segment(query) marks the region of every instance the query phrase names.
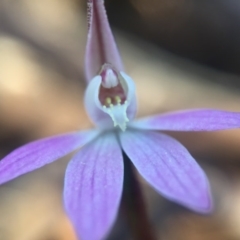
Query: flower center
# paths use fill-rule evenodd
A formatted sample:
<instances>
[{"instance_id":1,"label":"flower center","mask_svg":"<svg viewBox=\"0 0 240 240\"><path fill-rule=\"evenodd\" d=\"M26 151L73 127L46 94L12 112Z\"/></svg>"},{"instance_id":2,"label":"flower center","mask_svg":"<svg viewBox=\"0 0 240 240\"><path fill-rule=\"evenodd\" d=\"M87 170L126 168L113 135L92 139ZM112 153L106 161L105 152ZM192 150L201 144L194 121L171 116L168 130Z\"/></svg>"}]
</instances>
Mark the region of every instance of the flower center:
<instances>
[{"instance_id":1,"label":"flower center","mask_svg":"<svg viewBox=\"0 0 240 240\"><path fill-rule=\"evenodd\" d=\"M102 110L107 113L111 117L113 121L114 127L119 126L123 132L126 128L126 124L129 120L126 113L128 105L126 90L123 86L120 75L117 72L107 65L104 65L100 74L102 78L102 82L100 87L99 96L99 100L102 106Z\"/></svg>"}]
</instances>

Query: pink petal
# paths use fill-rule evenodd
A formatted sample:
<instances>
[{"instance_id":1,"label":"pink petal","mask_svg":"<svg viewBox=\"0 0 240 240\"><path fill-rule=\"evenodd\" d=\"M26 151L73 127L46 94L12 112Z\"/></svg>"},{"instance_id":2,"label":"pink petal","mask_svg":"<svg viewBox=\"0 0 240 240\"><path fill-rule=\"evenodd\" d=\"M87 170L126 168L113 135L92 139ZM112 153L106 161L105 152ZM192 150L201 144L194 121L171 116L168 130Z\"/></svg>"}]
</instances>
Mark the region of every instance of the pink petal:
<instances>
[{"instance_id":1,"label":"pink petal","mask_svg":"<svg viewBox=\"0 0 240 240\"><path fill-rule=\"evenodd\" d=\"M23 174L33 171L62 157L82 146L93 139L99 133L96 131L85 131L81 132L77 132L60 135L35 141L25 145L15 150L0 161L0 184L11 180Z\"/></svg>"},{"instance_id":2,"label":"pink petal","mask_svg":"<svg viewBox=\"0 0 240 240\"><path fill-rule=\"evenodd\" d=\"M74 226L80 240L98 240L102 239L107 235L115 220L119 206L122 191L123 179L123 162L121 149L114 133L112 132L107 132L85 147L72 159L67 168L66 172L64 190L64 200L66 210Z\"/></svg>"},{"instance_id":3,"label":"pink petal","mask_svg":"<svg viewBox=\"0 0 240 240\"><path fill-rule=\"evenodd\" d=\"M203 171L184 147L174 139L164 134L161 134L148 131L128 131L125 133L121 133L120 138L123 149L134 164L142 176L158 191L167 198L183 205L198 212L209 212L211 209L211 199L208 180Z\"/></svg>"},{"instance_id":4,"label":"pink petal","mask_svg":"<svg viewBox=\"0 0 240 240\"><path fill-rule=\"evenodd\" d=\"M142 129L155 130L159 130L182 131L212 131L229 129L238 128L240 127L240 113L230 112L217 110L205 109L201 109L199 110L193 110L174 112L166 114L152 116L142 119L136 121L131 124L131 126Z\"/></svg>"},{"instance_id":5,"label":"pink petal","mask_svg":"<svg viewBox=\"0 0 240 240\"><path fill-rule=\"evenodd\" d=\"M116 70L121 71L123 70L123 65L113 36L109 25L103 0L88 0L88 22L89 28L87 42L85 59L85 63L86 75L87 81L90 81L93 77L97 75L102 65L106 63L112 64Z\"/></svg>"}]
</instances>

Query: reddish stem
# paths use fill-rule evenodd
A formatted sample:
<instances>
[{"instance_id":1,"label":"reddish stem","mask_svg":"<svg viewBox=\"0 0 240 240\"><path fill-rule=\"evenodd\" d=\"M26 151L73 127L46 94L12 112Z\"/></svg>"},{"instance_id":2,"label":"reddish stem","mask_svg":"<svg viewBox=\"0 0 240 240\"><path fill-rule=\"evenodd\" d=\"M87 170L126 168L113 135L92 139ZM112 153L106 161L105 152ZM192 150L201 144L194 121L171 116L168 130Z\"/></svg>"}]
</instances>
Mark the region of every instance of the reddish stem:
<instances>
[{"instance_id":1,"label":"reddish stem","mask_svg":"<svg viewBox=\"0 0 240 240\"><path fill-rule=\"evenodd\" d=\"M124 153L124 166L125 170L124 175L124 186L122 204L123 202L124 215L126 216L131 233L134 240L156 240L150 223L148 219L145 202L144 199L139 182L137 179L133 166L128 157Z\"/></svg>"}]
</instances>

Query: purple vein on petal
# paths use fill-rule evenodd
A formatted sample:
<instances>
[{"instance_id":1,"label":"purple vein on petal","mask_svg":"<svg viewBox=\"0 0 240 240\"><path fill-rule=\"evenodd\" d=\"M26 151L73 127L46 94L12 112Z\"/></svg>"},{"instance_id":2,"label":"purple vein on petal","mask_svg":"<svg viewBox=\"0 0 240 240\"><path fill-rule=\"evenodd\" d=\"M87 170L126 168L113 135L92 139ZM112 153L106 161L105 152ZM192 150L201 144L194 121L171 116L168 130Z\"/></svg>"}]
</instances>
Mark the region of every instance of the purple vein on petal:
<instances>
[{"instance_id":1,"label":"purple vein on petal","mask_svg":"<svg viewBox=\"0 0 240 240\"><path fill-rule=\"evenodd\" d=\"M142 176L158 191L166 197L198 212L203 212L203 213L211 211L211 198L209 184L206 175L186 149L176 140L164 134L147 131L129 131L120 135L120 138L123 149L132 161Z\"/></svg>"},{"instance_id":2,"label":"purple vein on petal","mask_svg":"<svg viewBox=\"0 0 240 240\"><path fill-rule=\"evenodd\" d=\"M121 149L114 133L112 132L108 132L101 135L94 141L87 145L76 154L70 162L67 168L66 172L64 188L64 200L66 211L74 226L78 236L82 240L99 240L104 238L108 233L114 222L119 207L123 184L123 161Z\"/></svg>"},{"instance_id":3,"label":"purple vein on petal","mask_svg":"<svg viewBox=\"0 0 240 240\"><path fill-rule=\"evenodd\" d=\"M0 161L0 184L9 181L23 174L30 172L54 161L64 156L82 146L90 141L100 133L92 130L90 131L86 131L69 133L52 137L46 138L40 140L34 141L19 148L15 150L8 155Z\"/></svg>"},{"instance_id":4,"label":"purple vein on petal","mask_svg":"<svg viewBox=\"0 0 240 240\"><path fill-rule=\"evenodd\" d=\"M240 113L224 111L207 109L197 109L195 110L191 110L175 112L168 113L166 114L156 115L141 119L137 120L130 125L135 128L153 130L158 130L181 131L213 131L240 128Z\"/></svg>"},{"instance_id":5,"label":"purple vein on petal","mask_svg":"<svg viewBox=\"0 0 240 240\"><path fill-rule=\"evenodd\" d=\"M103 0L88 0L88 33L86 50L85 59L85 63L86 75L87 81L89 81L98 74L100 69L103 64L107 63L112 64L115 69L119 71L123 71L123 65L111 30L109 24L105 9Z\"/></svg>"}]
</instances>

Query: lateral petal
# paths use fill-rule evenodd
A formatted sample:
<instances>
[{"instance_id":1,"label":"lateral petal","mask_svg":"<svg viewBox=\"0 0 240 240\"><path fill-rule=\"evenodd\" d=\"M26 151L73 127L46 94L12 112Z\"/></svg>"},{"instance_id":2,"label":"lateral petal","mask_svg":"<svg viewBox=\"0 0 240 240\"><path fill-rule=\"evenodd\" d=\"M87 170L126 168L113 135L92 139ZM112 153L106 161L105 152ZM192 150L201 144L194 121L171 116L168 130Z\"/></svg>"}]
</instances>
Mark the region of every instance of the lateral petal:
<instances>
[{"instance_id":1,"label":"lateral petal","mask_svg":"<svg viewBox=\"0 0 240 240\"><path fill-rule=\"evenodd\" d=\"M240 127L240 113L208 109L197 109L195 110L191 110L175 112L164 114L152 116L145 118L137 120L130 125L135 128L153 130L158 130L181 131L213 131L231 129Z\"/></svg>"},{"instance_id":2,"label":"lateral petal","mask_svg":"<svg viewBox=\"0 0 240 240\"><path fill-rule=\"evenodd\" d=\"M64 198L65 208L74 226L78 236L82 240L99 240L104 238L108 233L115 220L118 210L122 193L123 179L123 162L121 149L114 133L112 132L107 132L86 146L75 155L68 165L66 172L64 188Z\"/></svg>"},{"instance_id":3,"label":"lateral petal","mask_svg":"<svg viewBox=\"0 0 240 240\"><path fill-rule=\"evenodd\" d=\"M171 200L179 203L195 211L205 213L211 211L211 198L208 181L206 175L186 149L176 140L164 134L161 134L148 131L127 131L126 133L120 134L120 138L123 149L134 164L140 173L146 180L150 184L165 197Z\"/></svg>"},{"instance_id":4,"label":"lateral petal","mask_svg":"<svg viewBox=\"0 0 240 240\"><path fill-rule=\"evenodd\" d=\"M19 148L15 150L0 161L0 184L11 180L23 174L33 171L62 157L82 146L92 140L100 132L89 130L91 131L86 131L69 133L52 137L46 138L40 140L34 141Z\"/></svg>"}]
</instances>

